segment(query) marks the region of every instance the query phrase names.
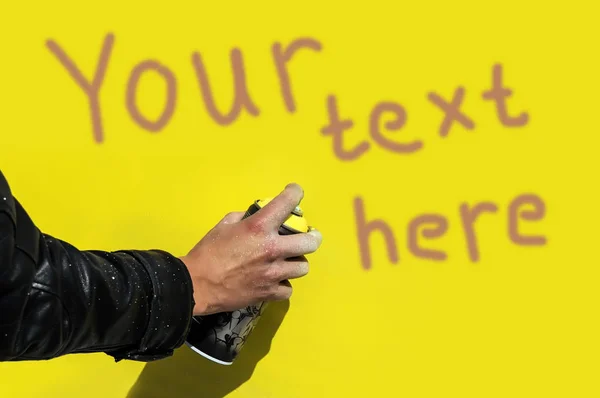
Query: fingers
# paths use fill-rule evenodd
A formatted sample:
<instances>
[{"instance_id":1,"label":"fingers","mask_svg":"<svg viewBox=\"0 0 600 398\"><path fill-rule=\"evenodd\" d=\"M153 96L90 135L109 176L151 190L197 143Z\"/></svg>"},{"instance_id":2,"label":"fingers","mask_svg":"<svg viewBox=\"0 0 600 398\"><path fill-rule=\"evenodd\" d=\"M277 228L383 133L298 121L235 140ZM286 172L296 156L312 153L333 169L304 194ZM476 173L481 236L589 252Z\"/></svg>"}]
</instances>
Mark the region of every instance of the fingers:
<instances>
[{"instance_id":1,"label":"fingers","mask_svg":"<svg viewBox=\"0 0 600 398\"><path fill-rule=\"evenodd\" d=\"M253 222L266 228L267 229L277 229L290 215L297 205L298 206L303 198L304 194L303 190L298 184L292 183L293 184L288 184L282 192L268 203L264 208L252 216Z\"/></svg>"},{"instance_id":2,"label":"fingers","mask_svg":"<svg viewBox=\"0 0 600 398\"><path fill-rule=\"evenodd\" d=\"M264 276L268 285L277 284L285 280L292 279L297 279L306 276L309 271L309 264L305 257L299 257L292 260L280 260L269 265L269 267Z\"/></svg>"},{"instance_id":3,"label":"fingers","mask_svg":"<svg viewBox=\"0 0 600 398\"><path fill-rule=\"evenodd\" d=\"M293 287L292 286L289 280L284 280L280 282L281 285L289 287Z\"/></svg>"},{"instance_id":4,"label":"fingers","mask_svg":"<svg viewBox=\"0 0 600 398\"><path fill-rule=\"evenodd\" d=\"M269 286L267 296L264 300L273 301L278 301L290 299L292 292L292 287L289 281L291 279L297 279L306 276L309 272L309 263L305 256L298 256L300 257L291 258L284 260L280 260L271 264L265 276L268 281Z\"/></svg>"},{"instance_id":5,"label":"fingers","mask_svg":"<svg viewBox=\"0 0 600 398\"><path fill-rule=\"evenodd\" d=\"M274 264L271 267L275 268L271 273L272 277L275 282L279 282L290 279L297 279L306 276L309 272L309 263L307 259L303 256L290 259L284 260Z\"/></svg>"},{"instance_id":6,"label":"fingers","mask_svg":"<svg viewBox=\"0 0 600 398\"><path fill-rule=\"evenodd\" d=\"M282 301L290 299L291 295L292 295L293 289L289 281L284 281L278 284L274 289L270 297L270 301Z\"/></svg>"},{"instance_id":7,"label":"fingers","mask_svg":"<svg viewBox=\"0 0 600 398\"><path fill-rule=\"evenodd\" d=\"M314 253L321 245L323 238L321 232L315 229L313 229L307 233L283 236L279 237L279 248L278 253L285 258L302 256L306 254Z\"/></svg>"},{"instance_id":8,"label":"fingers","mask_svg":"<svg viewBox=\"0 0 600 398\"><path fill-rule=\"evenodd\" d=\"M223 218L220 222L220 224L233 224L238 222L242 220L245 214L245 212L231 212L224 216Z\"/></svg>"}]
</instances>

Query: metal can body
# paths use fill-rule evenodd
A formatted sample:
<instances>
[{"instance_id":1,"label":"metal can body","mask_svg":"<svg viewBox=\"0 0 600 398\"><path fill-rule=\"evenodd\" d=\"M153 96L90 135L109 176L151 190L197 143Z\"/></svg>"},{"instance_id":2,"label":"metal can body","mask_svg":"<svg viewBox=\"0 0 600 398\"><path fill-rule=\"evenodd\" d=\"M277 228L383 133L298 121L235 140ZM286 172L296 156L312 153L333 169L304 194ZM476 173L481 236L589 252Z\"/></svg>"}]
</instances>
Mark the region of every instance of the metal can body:
<instances>
[{"instance_id":1,"label":"metal can body","mask_svg":"<svg viewBox=\"0 0 600 398\"><path fill-rule=\"evenodd\" d=\"M257 306L249 306L243 309L201 317L194 317L192 325L186 343L189 347L197 353L214 362L224 365L231 365L237 356L256 325L261 315L266 303L262 303Z\"/></svg>"}]
</instances>

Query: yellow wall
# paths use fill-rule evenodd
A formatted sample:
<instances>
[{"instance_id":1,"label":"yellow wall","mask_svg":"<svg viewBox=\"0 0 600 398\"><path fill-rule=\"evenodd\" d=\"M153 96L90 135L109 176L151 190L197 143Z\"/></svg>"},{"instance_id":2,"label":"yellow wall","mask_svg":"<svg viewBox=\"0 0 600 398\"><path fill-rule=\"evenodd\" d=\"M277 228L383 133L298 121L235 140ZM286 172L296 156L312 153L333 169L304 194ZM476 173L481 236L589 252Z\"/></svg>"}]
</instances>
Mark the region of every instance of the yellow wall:
<instances>
[{"instance_id":1,"label":"yellow wall","mask_svg":"<svg viewBox=\"0 0 600 398\"><path fill-rule=\"evenodd\" d=\"M297 282L287 315L285 305L272 307L233 368L218 367L181 348L174 358L149 365L127 362L116 364L104 354L71 356L42 363L0 364L1 397L163 397L174 387L180 396L230 397L534 397L598 397L598 284L600 276L596 251L598 231L597 153L599 138L598 106L597 9L588 2L549 3L514 1L368 2L359 7L348 2L303 1L290 6L285 2L151 2L110 0L87 5L82 2L7 2L0 12L0 164L16 194L43 230L85 249L162 248L183 255L226 211L243 210L256 198L278 193L288 181L299 181L307 191L303 206L309 220L324 232L323 248L312 256L311 276ZM127 82L137 63L154 59L172 72L176 81L174 112L162 130L152 133L135 122L126 105ZM234 47L242 51L249 92L260 114L253 116L246 111L230 125L219 125L206 110L192 64L192 53L199 51L205 63L219 109L229 109L233 95L229 53ZM105 36L115 35L99 97L104 141L95 142L88 99L47 45L49 39L62 48L89 80L93 75ZM442 214L449 221L446 235L419 243L448 253L445 262L420 258L408 249L408 226L413 218L426 213ZM382 234L371 235L372 265L366 270L361 262L354 203L360 197L368 220L383 219L393 231L400 258L395 265L387 255ZM542 220L520 222L520 233L546 237L545 246L520 246L509 239L509 206L515 198L527 193L539 196L547 208ZM288 65L296 111L287 110L272 53L275 42L286 46L303 37L319 42L322 50L301 49ZM340 119L351 119L355 126L344 134L344 149L369 148L354 160L340 160L334 153L332 136L320 132L328 123L327 96L336 95ZM529 114L525 127L502 125L493 102L481 97L492 85L492 69L497 64L503 67L503 83L514 92L507 102L509 115ZM165 105L165 81L156 73L145 73L138 84L137 105L145 117L156 120ZM460 108L475 124L471 130L454 121L446 138L439 135L444 113L427 98L432 91L449 102L459 85L466 91ZM480 260L470 258L459 208L487 201L497 205L497 214L483 214L475 224ZM406 124L397 132L383 124L394 116L384 112L380 125L383 139L370 132L371 111L382 101L398 102L406 112ZM377 143L385 140L401 143L422 142L421 150L399 154Z\"/></svg>"}]
</instances>

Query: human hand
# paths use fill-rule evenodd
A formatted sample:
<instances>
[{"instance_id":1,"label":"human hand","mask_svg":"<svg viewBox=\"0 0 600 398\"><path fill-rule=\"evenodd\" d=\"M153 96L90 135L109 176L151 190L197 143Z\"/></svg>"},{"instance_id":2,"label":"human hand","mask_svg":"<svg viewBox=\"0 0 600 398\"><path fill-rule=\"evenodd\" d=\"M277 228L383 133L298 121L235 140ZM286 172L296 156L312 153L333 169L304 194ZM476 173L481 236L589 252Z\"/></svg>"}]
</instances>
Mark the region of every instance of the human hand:
<instances>
[{"instance_id":1,"label":"human hand","mask_svg":"<svg viewBox=\"0 0 600 398\"><path fill-rule=\"evenodd\" d=\"M193 283L195 303L194 315L206 315L221 312L233 311L263 301L277 301L289 299L292 293L292 288L289 280L305 276L309 270L309 263L304 255L315 252L322 243L322 234L314 228L307 233L283 236L278 233L279 228L303 198L303 190L298 184L289 184L283 191L263 208L248 218L243 219L245 212L234 212L227 215L201 239L199 243L185 256L181 258L189 270Z\"/></svg>"}]
</instances>

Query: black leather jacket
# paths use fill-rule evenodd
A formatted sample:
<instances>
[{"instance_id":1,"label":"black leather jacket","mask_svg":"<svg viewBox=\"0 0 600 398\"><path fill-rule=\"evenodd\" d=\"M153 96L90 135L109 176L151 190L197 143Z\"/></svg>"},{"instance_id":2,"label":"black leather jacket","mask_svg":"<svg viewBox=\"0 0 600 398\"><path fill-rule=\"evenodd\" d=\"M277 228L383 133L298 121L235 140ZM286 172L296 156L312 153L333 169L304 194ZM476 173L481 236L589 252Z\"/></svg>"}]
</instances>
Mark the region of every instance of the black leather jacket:
<instances>
[{"instance_id":1,"label":"black leather jacket","mask_svg":"<svg viewBox=\"0 0 600 398\"><path fill-rule=\"evenodd\" d=\"M69 244L39 231L26 212L12 195L6 179L0 171L0 361L13 361L49 359L67 354L87 352L105 352L117 360L126 359L144 361L156 360L172 355L174 349L182 345L189 330L194 305L191 279L186 267L178 258L160 250L107 252L99 251L81 251Z\"/></svg>"}]
</instances>

